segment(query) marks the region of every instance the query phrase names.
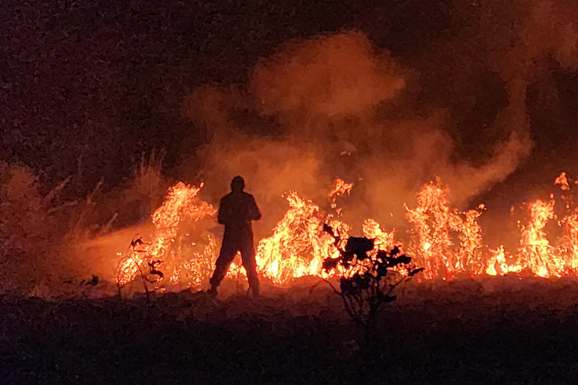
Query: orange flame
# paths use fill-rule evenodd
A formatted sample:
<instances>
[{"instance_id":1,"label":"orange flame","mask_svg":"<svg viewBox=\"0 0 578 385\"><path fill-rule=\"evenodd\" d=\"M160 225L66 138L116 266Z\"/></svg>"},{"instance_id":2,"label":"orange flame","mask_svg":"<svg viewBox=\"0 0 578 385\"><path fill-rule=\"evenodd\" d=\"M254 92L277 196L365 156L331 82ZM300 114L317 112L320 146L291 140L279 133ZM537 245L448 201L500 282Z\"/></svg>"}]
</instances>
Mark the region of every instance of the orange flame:
<instances>
[{"instance_id":1,"label":"orange flame","mask_svg":"<svg viewBox=\"0 0 578 385\"><path fill-rule=\"evenodd\" d=\"M257 264L262 274L276 283L281 284L293 279L308 275L317 275L321 274L323 259L329 256L334 256L337 251L333 245L333 240L329 235L324 233L322 228L324 220L319 208L311 202L300 197L294 191L285 197L289 203L289 209L273 231L273 235L260 241L257 250ZM341 231L346 231L343 225L337 224Z\"/></svg>"},{"instance_id":2,"label":"orange flame","mask_svg":"<svg viewBox=\"0 0 578 385\"><path fill-rule=\"evenodd\" d=\"M407 218L411 228L408 241L408 254L414 257L416 265L425 267L423 277L427 279L453 279L460 276L499 275L524 272L541 277L558 277L578 273L578 212L571 195L573 182L563 172L555 181L562 191L564 204L557 205L553 195L549 200L537 200L527 205L529 215L526 223L520 226L520 245L512 255L502 245L493 251L485 245L479 219L486 209L483 204L472 210L462 211L451 206L449 189L438 179L425 184L418 193L416 208L406 208ZM127 253L119 253L121 260L117 268L118 283L123 286L148 270L148 261L162 260L162 269L165 273L164 284L201 287L211 273L218 250L218 240L209 233L199 233L194 225L207 218L214 220L216 208L197 197L201 188L178 183L170 189L164 202L153 214L154 233L149 244L138 244ZM351 193L353 185L337 178L328 195L332 212L324 213L317 205L294 192L287 193L288 210L274 228L271 235L258 241L256 259L260 274L278 285L285 285L297 278L305 276L327 276L321 269L324 258L339 256L333 237L323 231L323 225L328 224L346 241L352 227L343 221L336 199ZM375 248L386 249L399 243L393 230L384 231L378 221L368 218L363 221L362 230L364 236L375 240ZM233 263L230 274L244 274L242 267ZM549 227L554 227L556 231L549 234Z\"/></svg>"},{"instance_id":3,"label":"orange flame","mask_svg":"<svg viewBox=\"0 0 578 385\"><path fill-rule=\"evenodd\" d=\"M409 253L414 256L417 265L425 267L424 276L428 278L437 278L448 279L464 273L478 274L483 271L481 256L482 238L481 230L477 220L485 207L480 206L478 210L463 212L449 206L448 190L439 179L425 185L417 195L417 209L407 209L408 220L413 226L409 249Z\"/></svg>"},{"instance_id":4,"label":"orange flame","mask_svg":"<svg viewBox=\"0 0 578 385\"><path fill-rule=\"evenodd\" d=\"M203 270L212 268L212 261L216 248L216 240L210 234L205 237L204 245L200 246L195 242L188 240L188 234L183 234L182 229L189 229L200 220L214 216L216 211L213 206L202 200L197 196L202 186L190 186L180 182L170 188L163 203L152 215L152 220L154 227L154 234L150 243L146 244L142 241L136 242L126 255L120 254L122 258L117 269L117 281L121 286L133 280L140 274L145 274L149 270L148 263L154 260L161 260L166 279L172 284L186 283L191 286L200 284L207 272Z\"/></svg>"},{"instance_id":5,"label":"orange flame","mask_svg":"<svg viewBox=\"0 0 578 385\"><path fill-rule=\"evenodd\" d=\"M519 252L524 265L539 277L559 276L563 266L562 262L555 253L546 236L544 229L548 221L554 218L554 201L545 202L541 200L538 200L529 205L531 219L529 224L521 227L522 231L521 246Z\"/></svg>"}]
</instances>

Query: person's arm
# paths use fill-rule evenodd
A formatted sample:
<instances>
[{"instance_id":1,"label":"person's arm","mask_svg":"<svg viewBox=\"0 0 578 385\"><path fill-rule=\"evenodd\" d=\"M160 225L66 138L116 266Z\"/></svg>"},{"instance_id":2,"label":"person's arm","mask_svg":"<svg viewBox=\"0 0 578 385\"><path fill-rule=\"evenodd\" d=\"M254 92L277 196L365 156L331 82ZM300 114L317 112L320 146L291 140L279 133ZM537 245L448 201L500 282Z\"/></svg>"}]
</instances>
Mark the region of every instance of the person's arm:
<instances>
[{"instance_id":1,"label":"person's arm","mask_svg":"<svg viewBox=\"0 0 578 385\"><path fill-rule=\"evenodd\" d=\"M222 198L219 205L218 216L218 223L224 225L226 222L226 207L225 209L226 204Z\"/></svg>"},{"instance_id":2,"label":"person's arm","mask_svg":"<svg viewBox=\"0 0 578 385\"><path fill-rule=\"evenodd\" d=\"M250 219L253 220L257 220L261 219L261 213L259 209L253 196L251 196L250 216Z\"/></svg>"}]
</instances>

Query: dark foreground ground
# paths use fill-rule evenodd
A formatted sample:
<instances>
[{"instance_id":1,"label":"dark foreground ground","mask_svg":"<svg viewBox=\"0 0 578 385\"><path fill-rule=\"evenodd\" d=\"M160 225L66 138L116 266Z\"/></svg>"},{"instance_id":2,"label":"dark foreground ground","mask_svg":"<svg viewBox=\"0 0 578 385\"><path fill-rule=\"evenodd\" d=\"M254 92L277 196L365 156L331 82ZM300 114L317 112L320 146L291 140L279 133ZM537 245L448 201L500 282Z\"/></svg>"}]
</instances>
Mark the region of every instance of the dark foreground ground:
<instances>
[{"instance_id":1,"label":"dark foreground ground","mask_svg":"<svg viewBox=\"0 0 578 385\"><path fill-rule=\"evenodd\" d=\"M521 281L511 278L477 282L465 281L450 283L424 284L411 283L399 300L388 308L380 324L383 341L373 355L374 363L363 363L356 339L355 329L344 315L339 299L321 286L310 294L306 283L288 290L273 292L256 302L240 296L214 301L202 294L183 293L162 295L149 305L141 298L120 301L114 298L59 301L50 302L39 299L3 299L0 303L0 384L333 384L362 382L403 384L577 384L578 377L578 283L569 281Z\"/></svg>"}]
</instances>

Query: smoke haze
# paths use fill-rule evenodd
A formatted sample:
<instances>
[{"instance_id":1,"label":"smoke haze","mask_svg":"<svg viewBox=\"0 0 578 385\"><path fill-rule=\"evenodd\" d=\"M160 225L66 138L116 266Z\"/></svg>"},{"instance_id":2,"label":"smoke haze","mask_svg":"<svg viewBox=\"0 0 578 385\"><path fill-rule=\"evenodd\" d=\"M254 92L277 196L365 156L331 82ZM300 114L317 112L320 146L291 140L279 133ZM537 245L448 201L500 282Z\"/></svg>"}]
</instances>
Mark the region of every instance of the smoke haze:
<instances>
[{"instance_id":1,"label":"smoke haze","mask_svg":"<svg viewBox=\"0 0 578 385\"><path fill-rule=\"evenodd\" d=\"M511 174L530 154L532 147L530 125L526 102L528 85L538 77L546 76L551 67L576 69L576 27L565 6L552 2L518 1L506 13L498 2L483 4L469 20L479 19L468 39L443 43L457 51L470 49L469 44L483 48L475 53L484 59L482 66L498 74L504 85L506 101L491 124L501 139L493 144L483 140L484 132L479 132L480 153L490 154L481 159L458 157L451 133L455 120L449 109L426 105L414 96L424 84L419 84L419 74L390 55L387 49L377 47L360 31L351 31L322 35L282 45L277 51L259 61L251 72L248 84L234 88L204 86L194 91L185 104L185 114L189 119L208 128L212 138L201 154L205 161L203 176L209 185L224 186L223 181L237 174L246 176L251 190L269 207L278 207L278 199L283 192L294 190L322 202L333 177L341 177L356 184L351 202L359 219L369 215L380 221L392 223L391 214L398 218L403 215L403 203L410 204L418 186L438 175L449 185L454 204L463 206ZM454 71L467 78L470 68L454 67Z\"/></svg>"}]
</instances>

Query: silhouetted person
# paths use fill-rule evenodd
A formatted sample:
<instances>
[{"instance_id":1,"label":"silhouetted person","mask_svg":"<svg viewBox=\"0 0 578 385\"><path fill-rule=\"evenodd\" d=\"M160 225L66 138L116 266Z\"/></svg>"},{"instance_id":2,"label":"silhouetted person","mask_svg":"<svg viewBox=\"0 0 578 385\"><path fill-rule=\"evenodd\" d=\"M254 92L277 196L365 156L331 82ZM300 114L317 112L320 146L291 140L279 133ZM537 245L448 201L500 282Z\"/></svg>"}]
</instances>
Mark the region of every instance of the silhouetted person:
<instances>
[{"instance_id":1,"label":"silhouetted person","mask_svg":"<svg viewBox=\"0 0 578 385\"><path fill-rule=\"evenodd\" d=\"M221 199L218 214L218 222L225 226L224 234L221 249L216 264L215 270L210 280L211 287L208 294L216 295L218 287L225 276L237 252L241 252L242 263L246 271L249 284L253 296L259 296L259 286L251 221L261 219L261 214L253 196L243 191L245 186L244 179L240 176L235 176L231 182L231 192Z\"/></svg>"}]
</instances>

